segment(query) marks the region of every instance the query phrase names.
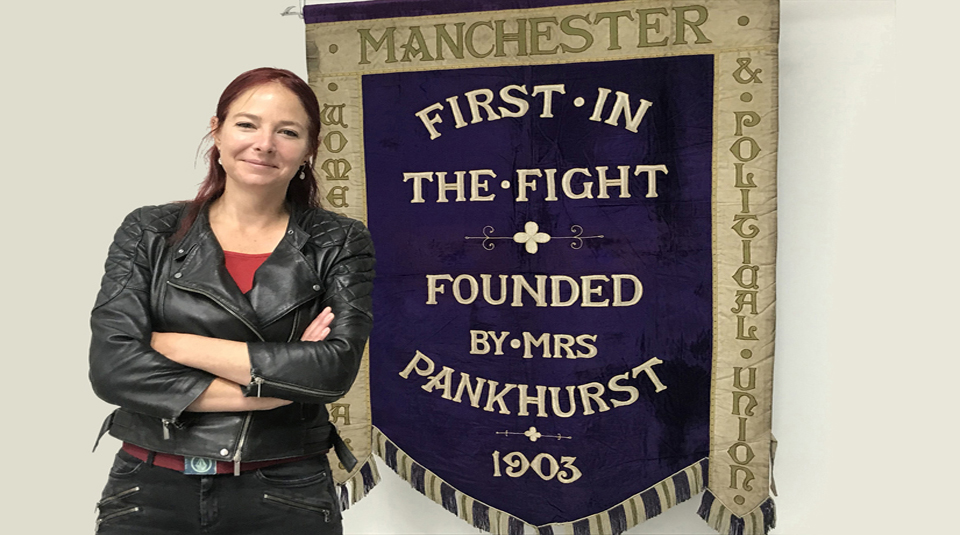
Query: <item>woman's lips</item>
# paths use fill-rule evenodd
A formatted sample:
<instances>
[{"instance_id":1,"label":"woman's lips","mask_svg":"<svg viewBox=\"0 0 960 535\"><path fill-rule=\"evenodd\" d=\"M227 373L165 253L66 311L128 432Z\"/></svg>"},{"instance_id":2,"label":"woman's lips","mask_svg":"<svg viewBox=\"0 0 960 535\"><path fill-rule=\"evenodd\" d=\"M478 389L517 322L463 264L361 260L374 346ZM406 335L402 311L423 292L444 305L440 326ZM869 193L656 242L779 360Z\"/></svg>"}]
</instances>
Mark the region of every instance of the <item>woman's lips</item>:
<instances>
[{"instance_id":1,"label":"woman's lips","mask_svg":"<svg viewBox=\"0 0 960 535\"><path fill-rule=\"evenodd\" d=\"M264 167L273 168L276 167L272 165L264 162L252 160L241 160L246 163L259 167Z\"/></svg>"}]
</instances>

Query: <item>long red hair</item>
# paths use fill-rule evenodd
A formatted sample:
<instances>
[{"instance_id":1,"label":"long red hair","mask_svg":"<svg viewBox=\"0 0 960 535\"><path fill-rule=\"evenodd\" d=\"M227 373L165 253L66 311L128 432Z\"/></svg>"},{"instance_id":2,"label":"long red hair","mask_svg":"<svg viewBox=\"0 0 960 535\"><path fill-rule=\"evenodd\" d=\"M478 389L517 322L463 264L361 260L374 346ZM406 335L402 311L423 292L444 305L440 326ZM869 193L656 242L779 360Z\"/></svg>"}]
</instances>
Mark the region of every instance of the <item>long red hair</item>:
<instances>
[{"instance_id":1,"label":"long red hair","mask_svg":"<svg viewBox=\"0 0 960 535\"><path fill-rule=\"evenodd\" d=\"M222 92L216 110L217 128L224 124L231 104L242 94L248 90L269 83L279 83L296 95L307 114L309 121L308 129L309 155L311 156L305 166L306 180L294 178L290 183L286 196L287 203L295 207L318 207L318 189L314 174L314 165L320 141L320 108L315 94L306 82L289 70L264 67L244 72L234 79ZM224 192L227 174L219 162L220 153L215 144L211 143L206 155L208 171L196 197L188 203L187 213L183 219L177 232L170 240L174 242L183 236L195 221L201 210L210 202L220 197ZM206 137L211 137L216 132L212 131Z\"/></svg>"}]
</instances>

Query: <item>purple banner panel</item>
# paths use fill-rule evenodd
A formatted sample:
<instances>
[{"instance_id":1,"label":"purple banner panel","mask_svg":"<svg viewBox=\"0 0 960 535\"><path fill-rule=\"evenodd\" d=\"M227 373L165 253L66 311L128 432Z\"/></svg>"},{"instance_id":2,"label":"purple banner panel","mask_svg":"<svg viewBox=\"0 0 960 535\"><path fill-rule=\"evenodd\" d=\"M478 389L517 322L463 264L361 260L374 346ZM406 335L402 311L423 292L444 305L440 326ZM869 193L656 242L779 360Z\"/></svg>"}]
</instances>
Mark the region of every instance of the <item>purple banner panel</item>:
<instances>
[{"instance_id":1,"label":"purple banner panel","mask_svg":"<svg viewBox=\"0 0 960 535\"><path fill-rule=\"evenodd\" d=\"M373 424L410 457L465 494L536 525L574 520L608 509L707 456L712 345L711 238L711 156L713 57L688 56L615 62L397 73L366 76L363 82L368 211L379 260L373 303L377 326L370 341Z\"/></svg>"}]
</instances>

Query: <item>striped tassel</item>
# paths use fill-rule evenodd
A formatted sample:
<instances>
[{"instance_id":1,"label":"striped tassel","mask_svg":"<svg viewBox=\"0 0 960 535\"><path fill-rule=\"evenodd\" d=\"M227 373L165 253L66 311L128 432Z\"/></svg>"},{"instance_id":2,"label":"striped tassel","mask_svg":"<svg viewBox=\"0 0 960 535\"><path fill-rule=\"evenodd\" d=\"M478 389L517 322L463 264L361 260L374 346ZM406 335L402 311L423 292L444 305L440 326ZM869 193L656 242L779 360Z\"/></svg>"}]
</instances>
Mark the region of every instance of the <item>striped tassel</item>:
<instances>
[{"instance_id":1,"label":"striped tassel","mask_svg":"<svg viewBox=\"0 0 960 535\"><path fill-rule=\"evenodd\" d=\"M337 484L337 495L338 501L341 511L345 511L351 506L367 495L380 480L380 476L376 466L375 459L371 456L361 465L360 469L356 471L352 477L345 481Z\"/></svg>"},{"instance_id":2,"label":"striped tassel","mask_svg":"<svg viewBox=\"0 0 960 535\"><path fill-rule=\"evenodd\" d=\"M707 475L707 465L705 459L696 462L662 481L605 511L575 521L537 526L530 525L538 535L619 535L640 523L700 493L704 488ZM461 492L441 479L411 458L374 427L373 451L383 459L386 464L418 491L468 523L481 530L496 535L521 535L526 532L528 524L506 512L495 509ZM724 535L754 535L745 528L741 533L732 532ZM762 508L759 518L766 518L767 512ZM772 501L768 513L772 515ZM713 503L713 496L708 499Z\"/></svg>"},{"instance_id":3,"label":"striped tassel","mask_svg":"<svg viewBox=\"0 0 960 535\"><path fill-rule=\"evenodd\" d=\"M723 535L766 535L776 526L776 518L775 505L773 499L769 498L758 507L747 515L740 517L733 514L707 489L704 494L697 514L702 518L713 528Z\"/></svg>"}]
</instances>

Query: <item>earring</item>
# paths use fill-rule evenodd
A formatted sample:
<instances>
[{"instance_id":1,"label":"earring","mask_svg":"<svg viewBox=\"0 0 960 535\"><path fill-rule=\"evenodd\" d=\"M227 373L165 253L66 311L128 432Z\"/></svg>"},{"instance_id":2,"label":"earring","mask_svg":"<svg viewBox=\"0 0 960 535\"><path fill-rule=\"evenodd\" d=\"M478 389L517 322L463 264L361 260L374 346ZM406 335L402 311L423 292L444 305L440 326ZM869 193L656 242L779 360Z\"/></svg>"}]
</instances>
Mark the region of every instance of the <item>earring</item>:
<instances>
[{"instance_id":1,"label":"earring","mask_svg":"<svg viewBox=\"0 0 960 535\"><path fill-rule=\"evenodd\" d=\"M221 167L223 166L222 162L222 158L219 158L219 156L217 162Z\"/></svg>"},{"instance_id":2,"label":"earring","mask_svg":"<svg viewBox=\"0 0 960 535\"><path fill-rule=\"evenodd\" d=\"M304 165L300 167L299 178L301 180L305 180L306 175L305 174L305 169L306 165Z\"/></svg>"}]
</instances>

